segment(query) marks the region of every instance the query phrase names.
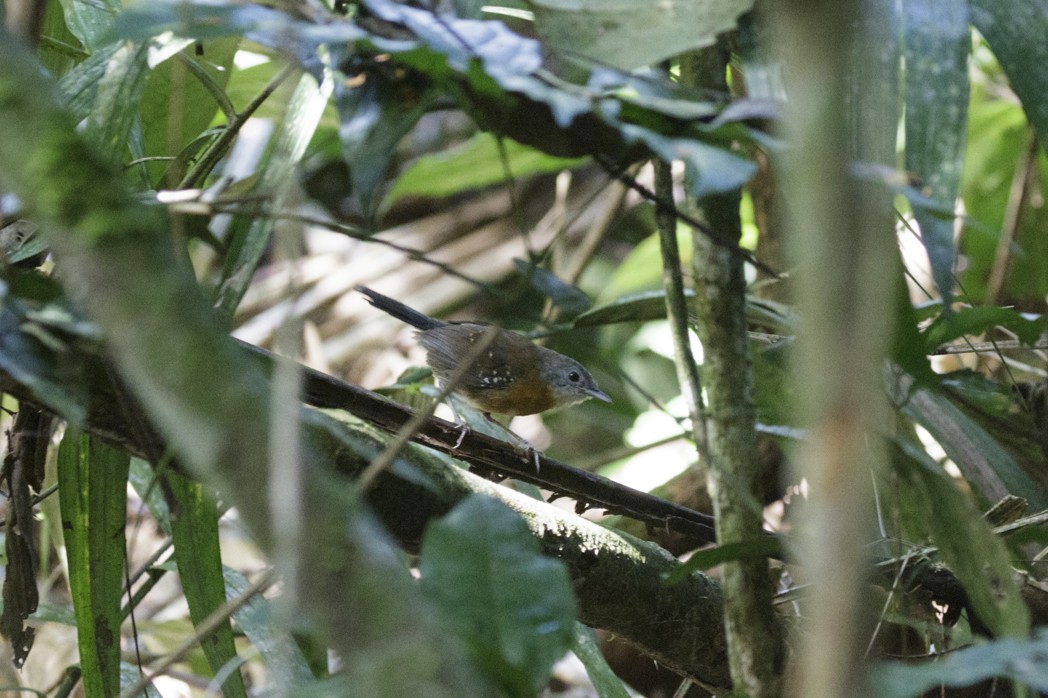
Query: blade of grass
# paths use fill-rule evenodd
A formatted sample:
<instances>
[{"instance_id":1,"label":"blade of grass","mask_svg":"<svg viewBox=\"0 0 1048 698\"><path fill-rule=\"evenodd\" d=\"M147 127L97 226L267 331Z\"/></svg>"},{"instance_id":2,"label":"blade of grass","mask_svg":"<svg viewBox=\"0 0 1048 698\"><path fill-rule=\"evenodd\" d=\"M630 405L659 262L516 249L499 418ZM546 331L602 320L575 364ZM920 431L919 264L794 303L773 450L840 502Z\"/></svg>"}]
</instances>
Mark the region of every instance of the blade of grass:
<instances>
[{"instance_id":1,"label":"blade of grass","mask_svg":"<svg viewBox=\"0 0 1048 698\"><path fill-rule=\"evenodd\" d=\"M172 534L181 582L194 627L198 628L212 613L226 603L226 593L220 553L218 529L218 515L215 503L204 491L202 484L170 471L165 475L174 506L171 518ZM212 672L217 673L237 656L230 621L226 620L216 625L214 632L202 638L201 645ZM240 671L231 671L221 687L225 698L248 698Z\"/></svg>"},{"instance_id":2,"label":"blade of grass","mask_svg":"<svg viewBox=\"0 0 1048 698\"><path fill-rule=\"evenodd\" d=\"M89 698L105 698L118 694L120 689L120 649L121 601L125 555L126 487L130 457L107 446L96 439L71 430L66 433L59 448L58 473L62 522L68 559L69 581L77 625L78 642L85 694Z\"/></svg>"}]
</instances>

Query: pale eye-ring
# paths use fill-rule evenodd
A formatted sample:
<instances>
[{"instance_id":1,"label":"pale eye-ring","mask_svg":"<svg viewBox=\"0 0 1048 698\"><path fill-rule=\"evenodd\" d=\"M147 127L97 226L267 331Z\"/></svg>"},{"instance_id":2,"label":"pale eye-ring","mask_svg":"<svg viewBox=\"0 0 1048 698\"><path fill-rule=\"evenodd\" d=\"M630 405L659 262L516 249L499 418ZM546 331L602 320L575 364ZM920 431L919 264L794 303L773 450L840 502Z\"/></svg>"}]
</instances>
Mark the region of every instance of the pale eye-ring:
<instances>
[{"instance_id":1,"label":"pale eye-ring","mask_svg":"<svg viewBox=\"0 0 1048 698\"><path fill-rule=\"evenodd\" d=\"M576 371L571 371L568 375L569 380L572 382L579 382L581 378L580 374Z\"/></svg>"}]
</instances>

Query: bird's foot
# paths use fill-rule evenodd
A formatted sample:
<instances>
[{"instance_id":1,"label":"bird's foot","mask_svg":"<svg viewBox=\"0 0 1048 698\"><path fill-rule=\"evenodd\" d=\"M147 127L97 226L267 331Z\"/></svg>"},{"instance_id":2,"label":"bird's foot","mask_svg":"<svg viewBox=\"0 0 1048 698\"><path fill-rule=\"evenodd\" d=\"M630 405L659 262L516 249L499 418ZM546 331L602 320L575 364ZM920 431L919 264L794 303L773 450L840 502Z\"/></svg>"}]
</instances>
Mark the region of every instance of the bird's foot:
<instances>
[{"instance_id":1,"label":"bird's foot","mask_svg":"<svg viewBox=\"0 0 1048 698\"><path fill-rule=\"evenodd\" d=\"M490 413L484 413L485 419L509 435L512 440L515 449L534 463L536 472L540 472L541 465L540 460L541 453L528 441L514 432L510 429L493 418Z\"/></svg>"},{"instance_id":2,"label":"bird's foot","mask_svg":"<svg viewBox=\"0 0 1048 698\"><path fill-rule=\"evenodd\" d=\"M466 436L470 430L468 426L464 423L459 423L458 425L460 430L456 441L451 450L458 450L462 444Z\"/></svg>"}]
</instances>

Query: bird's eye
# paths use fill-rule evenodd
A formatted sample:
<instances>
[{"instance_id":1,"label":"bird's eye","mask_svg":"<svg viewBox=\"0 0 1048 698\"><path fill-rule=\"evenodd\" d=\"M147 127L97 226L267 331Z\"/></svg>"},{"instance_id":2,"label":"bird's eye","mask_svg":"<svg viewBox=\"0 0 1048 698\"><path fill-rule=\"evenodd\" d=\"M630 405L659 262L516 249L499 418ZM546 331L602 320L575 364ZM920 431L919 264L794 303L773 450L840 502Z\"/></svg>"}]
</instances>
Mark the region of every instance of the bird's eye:
<instances>
[{"instance_id":1,"label":"bird's eye","mask_svg":"<svg viewBox=\"0 0 1048 698\"><path fill-rule=\"evenodd\" d=\"M571 371L568 375L569 380L572 382L578 382L581 378L580 374L576 371Z\"/></svg>"}]
</instances>

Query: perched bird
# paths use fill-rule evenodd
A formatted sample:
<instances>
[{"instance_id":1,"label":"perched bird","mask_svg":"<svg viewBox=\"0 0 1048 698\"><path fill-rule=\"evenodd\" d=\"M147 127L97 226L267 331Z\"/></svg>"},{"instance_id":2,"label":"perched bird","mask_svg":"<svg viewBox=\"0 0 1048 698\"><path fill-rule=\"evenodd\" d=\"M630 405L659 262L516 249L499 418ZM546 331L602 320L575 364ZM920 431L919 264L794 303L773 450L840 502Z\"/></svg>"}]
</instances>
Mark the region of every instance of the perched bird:
<instances>
[{"instance_id":1,"label":"perched bird","mask_svg":"<svg viewBox=\"0 0 1048 698\"><path fill-rule=\"evenodd\" d=\"M454 392L478 409L490 420L492 413L513 416L528 415L568 406L592 398L610 402L610 398L598 388L590 373L577 361L555 351L537 345L515 332L499 329L490 344L453 388ZM446 384L474 345L490 330L490 325L478 322L447 322L435 319L364 286L356 286L357 290L375 307L416 328L418 341L427 353L427 362L439 382Z\"/></svg>"}]
</instances>

